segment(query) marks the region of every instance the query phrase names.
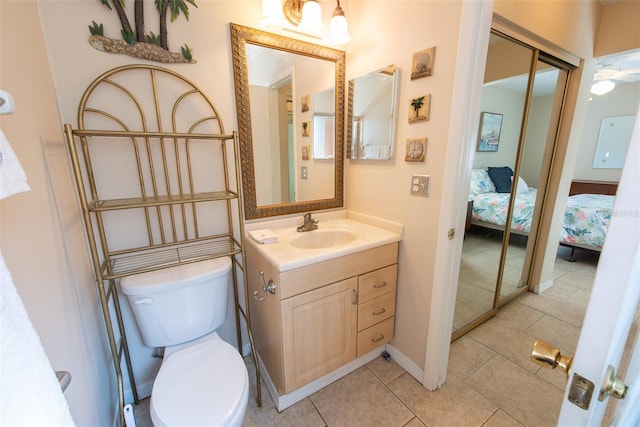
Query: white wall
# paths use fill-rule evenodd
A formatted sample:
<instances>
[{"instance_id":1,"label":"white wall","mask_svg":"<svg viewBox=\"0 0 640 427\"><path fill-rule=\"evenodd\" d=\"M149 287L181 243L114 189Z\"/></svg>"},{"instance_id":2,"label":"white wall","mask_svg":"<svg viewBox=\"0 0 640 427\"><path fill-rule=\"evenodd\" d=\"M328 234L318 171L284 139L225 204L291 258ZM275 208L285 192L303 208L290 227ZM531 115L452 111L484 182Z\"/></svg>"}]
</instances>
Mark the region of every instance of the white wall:
<instances>
[{"instance_id":1,"label":"white wall","mask_svg":"<svg viewBox=\"0 0 640 427\"><path fill-rule=\"evenodd\" d=\"M435 243L442 230L438 229L443 193L452 185L443 181L448 134L461 8L461 3L453 1L398 1L388 2L350 1L348 15L353 38L347 49L347 80L395 63L400 73L399 85L398 120L393 159L386 161L351 160L347 162L348 178L345 192L348 209L392 220L404 224L404 236L400 246L395 336L392 344L421 369L424 364L427 331L435 265ZM436 47L433 76L410 81L412 54L432 46ZM407 124L410 99L431 93L431 112L429 121ZM406 139L417 137L428 137L426 160L422 163L409 163L404 161ZM432 175L430 198L415 197L409 194L411 177L414 173Z\"/></svg>"},{"instance_id":2,"label":"white wall","mask_svg":"<svg viewBox=\"0 0 640 427\"><path fill-rule=\"evenodd\" d=\"M10 142L25 171L32 190L0 201L0 218L1 250L31 320L54 370L64 370L71 372L72 380L65 393L72 416L77 425L112 425L117 400L112 364L105 336L101 311L96 295L86 249L83 226L80 218L61 128L37 4L33 1L4 1L0 2L0 55L1 87L12 94L17 106L16 114L0 117L0 126ZM63 27L67 21L63 20L58 24Z\"/></svg>"},{"instance_id":3,"label":"white wall","mask_svg":"<svg viewBox=\"0 0 640 427\"><path fill-rule=\"evenodd\" d=\"M618 84L613 91L601 96L593 95L588 105L586 118L581 135L581 154L577 159L573 179L619 182L622 169L593 169L592 165L602 118L616 116L635 115L640 101L640 82L625 84Z\"/></svg>"},{"instance_id":4,"label":"white wall","mask_svg":"<svg viewBox=\"0 0 640 427\"><path fill-rule=\"evenodd\" d=\"M88 262L80 249L70 255L72 268L84 272L66 280L67 270L60 271L62 234L82 241L76 207L66 210L58 223L50 206L51 195L38 142L42 135L49 135L63 158L59 122L75 124L76 110L82 91L99 73L116 66L142 61L130 57L101 53L88 46L88 26L93 20L104 23L107 34L119 33L117 16L96 1L78 0L40 0L38 4L61 119L54 117L53 100L42 101L51 90L50 84L43 90L38 85L47 80L41 37L36 35L36 49L28 55L17 52L32 35L34 14L4 13L25 3L32 8L34 3L2 1L2 82L11 81L20 105L23 91L32 103L27 116L16 115L2 120L2 127L11 139L21 135L32 142L18 145L16 152L24 161L34 191L2 202L2 249L18 283L29 284L20 289L57 370L71 366L72 373L78 372L67 395L78 424L103 425L111 418L115 393L106 383L109 370L106 353L97 351L103 344L98 307L87 278ZM437 241L446 230L438 229L439 217L451 214L451 207L441 203L453 183L444 182L448 135L455 123L450 123L461 6L460 2L444 0L419 2L408 0L389 1L354 0L341 2L349 19L353 40L347 47L347 80L393 63L400 68L399 114L395 157L388 161L349 161L346 166L346 207L403 223L405 228L400 254L396 333L393 345L423 369L433 286L450 287L456 284L435 282ZM232 22L255 27L260 17L260 0L199 0L197 9L190 6L190 22L181 17L168 25L172 50L185 43L192 47L197 64L166 65L197 82L214 101L229 130L237 129L228 22ZM600 6L583 2L517 2L497 0L495 10L503 16L582 57L590 59ZM409 80L412 53L436 45L435 75L413 81ZM432 93L431 120L409 125L406 116L410 99ZM429 139L425 163L406 163L403 159L406 138L425 136ZM427 199L409 196L409 182L412 173L424 173L432 175L431 196ZM56 200L74 200L69 180L64 188L53 187ZM578 148L567 153L569 174ZM153 17L153 1L146 1L146 13ZM79 249L83 244L73 241L66 248ZM34 257L41 261L39 269L31 268ZM16 58L37 62L16 65ZM10 129L10 124L20 119L20 127ZM579 123L584 111L577 109L576 116ZM66 170L59 159L57 171ZM50 106L46 113L37 112L44 106ZM8 80L7 68L12 72L12 80ZM40 283L56 283L48 288Z\"/></svg>"}]
</instances>

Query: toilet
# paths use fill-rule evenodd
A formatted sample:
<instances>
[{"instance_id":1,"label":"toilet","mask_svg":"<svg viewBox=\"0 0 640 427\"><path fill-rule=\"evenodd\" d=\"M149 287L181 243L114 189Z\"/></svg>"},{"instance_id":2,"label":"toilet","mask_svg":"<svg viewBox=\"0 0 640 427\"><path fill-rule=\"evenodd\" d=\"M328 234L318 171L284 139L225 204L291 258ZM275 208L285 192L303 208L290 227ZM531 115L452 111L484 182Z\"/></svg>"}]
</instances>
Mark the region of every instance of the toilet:
<instances>
[{"instance_id":1,"label":"toilet","mask_svg":"<svg viewBox=\"0 0 640 427\"><path fill-rule=\"evenodd\" d=\"M226 320L231 261L228 256L125 277L121 279L120 286L123 293L127 296L139 330L146 345L150 347L165 347L162 363L153 385L151 396L150 414L153 426L238 426L242 424L247 406L249 390L248 372L241 356L237 350L218 336L216 330Z\"/></svg>"}]
</instances>

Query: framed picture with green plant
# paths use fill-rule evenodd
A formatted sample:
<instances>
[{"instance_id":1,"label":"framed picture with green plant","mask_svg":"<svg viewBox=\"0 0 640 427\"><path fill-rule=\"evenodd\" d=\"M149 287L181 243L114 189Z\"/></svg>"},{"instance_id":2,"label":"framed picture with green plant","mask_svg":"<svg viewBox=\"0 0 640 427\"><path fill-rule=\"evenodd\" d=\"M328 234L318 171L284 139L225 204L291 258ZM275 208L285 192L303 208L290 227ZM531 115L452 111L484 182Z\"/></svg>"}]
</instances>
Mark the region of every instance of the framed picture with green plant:
<instances>
[{"instance_id":1,"label":"framed picture with green plant","mask_svg":"<svg viewBox=\"0 0 640 427\"><path fill-rule=\"evenodd\" d=\"M430 108L431 94L427 94L416 98L413 98L410 102L408 114L408 123L414 123L424 121L428 121L430 117Z\"/></svg>"}]
</instances>

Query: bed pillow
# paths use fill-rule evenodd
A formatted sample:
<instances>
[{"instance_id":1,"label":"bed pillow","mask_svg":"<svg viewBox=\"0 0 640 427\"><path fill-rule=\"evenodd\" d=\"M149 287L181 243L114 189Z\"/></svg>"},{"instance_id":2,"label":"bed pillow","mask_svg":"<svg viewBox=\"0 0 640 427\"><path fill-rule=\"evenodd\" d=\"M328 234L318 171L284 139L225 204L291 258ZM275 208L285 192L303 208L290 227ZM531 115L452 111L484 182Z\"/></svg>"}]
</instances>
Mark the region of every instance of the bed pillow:
<instances>
[{"instance_id":1,"label":"bed pillow","mask_svg":"<svg viewBox=\"0 0 640 427\"><path fill-rule=\"evenodd\" d=\"M488 174L487 170L483 168L484 169L472 169L471 177L471 181L469 193L474 195L479 194L496 192L496 188Z\"/></svg>"},{"instance_id":2,"label":"bed pillow","mask_svg":"<svg viewBox=\"0 0 640 427\"><path fill-rule=\"evenodd\" d=\"M527 194L529 191L528 185L522 177L518 177L518 181L516 189L516 194ZM513 177L511 177L511 181L513 181Z\"/></svg>"},{"instance_id":3,"label":"bed pillow","mask_svg":"<svg viewBox=\"0 0 640 427\"><path fill-rule=\"evenodd\" d=\"M505 166L503 167L488 167L488 173L495 186L498 193L509 193L511 189L511 178L513 175L513 170L509 167Z\"/></svg>"}]
</instances>

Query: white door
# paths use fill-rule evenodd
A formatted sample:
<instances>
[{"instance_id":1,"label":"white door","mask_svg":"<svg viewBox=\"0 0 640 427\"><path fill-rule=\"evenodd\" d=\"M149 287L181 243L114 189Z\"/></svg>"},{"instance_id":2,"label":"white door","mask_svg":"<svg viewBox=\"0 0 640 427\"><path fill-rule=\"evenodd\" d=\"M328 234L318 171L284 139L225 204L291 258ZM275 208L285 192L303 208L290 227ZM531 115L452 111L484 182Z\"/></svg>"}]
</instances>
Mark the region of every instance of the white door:
<instances>
[{"instance_id":1,"label":"white door","mask_svg":"<svg viewBox=\"0 0 640 427\"><path fill-rule=\"evenodd\" d=\"M593 288L573 362L571 376L568 381L558 422L558 426L600 426L610 397L599 400L599 395L608 367L612 366L617 373L620 360L640 298L640 111L636 116L633 134L617 193L613 212L600 258ZM625 398L619 402L614 418L629 417L618 425L640 425L640 379L638 375L640 368L640 351L637 347L631 365L625 378L621 378L629 388ZM589 387L589 382L582 382L582 387L572 388L572 382L579 382L580 376L593 384L593 395L588 403L588 409L583 409L570 401L570 394Z\"/></svg>"}]
</instances>

